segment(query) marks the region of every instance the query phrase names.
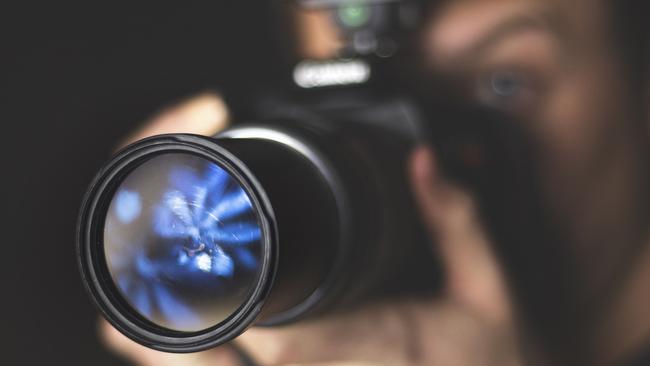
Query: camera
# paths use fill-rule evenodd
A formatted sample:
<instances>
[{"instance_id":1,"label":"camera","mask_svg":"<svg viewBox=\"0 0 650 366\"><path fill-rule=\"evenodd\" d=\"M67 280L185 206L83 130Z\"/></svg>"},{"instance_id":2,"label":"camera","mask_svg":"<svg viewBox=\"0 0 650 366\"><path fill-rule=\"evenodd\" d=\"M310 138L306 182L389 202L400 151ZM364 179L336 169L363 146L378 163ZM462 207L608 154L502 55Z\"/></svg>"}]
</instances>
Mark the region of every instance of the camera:
<instances>
[{"instance_id":1,"label":"camera","mask_svg":"<svg viewBox=\"0 0 650 366\"><path fill-rule=\"evenodd\" d=\"M425 296L434 292L441 276L409 189L405 163L413 147L424 142L435 145L450 170L458 171L459 179L480 182L490 158L481 149L491 137L485 131L490 115L458 109L441 103L429 104L398 82L402 71L391 64L405 48L403 39L416 29L419 4L412 1L353 1L306 0L292 5L293 9L325 18L337 37L326 57L294 61L291 86L234 104L245 111L245 118L213 137L181 134L161 135L141 140L121 150L103 167L89 187L81 209L77 235L79 262L83 280L94 302L112 325L130 338L148 347L169 352L196 352L228 342L251 326L276 326L358 306L366 302L406 294ZM479 118L482 126L467 127Z\"/></svg>"}]
</instances>

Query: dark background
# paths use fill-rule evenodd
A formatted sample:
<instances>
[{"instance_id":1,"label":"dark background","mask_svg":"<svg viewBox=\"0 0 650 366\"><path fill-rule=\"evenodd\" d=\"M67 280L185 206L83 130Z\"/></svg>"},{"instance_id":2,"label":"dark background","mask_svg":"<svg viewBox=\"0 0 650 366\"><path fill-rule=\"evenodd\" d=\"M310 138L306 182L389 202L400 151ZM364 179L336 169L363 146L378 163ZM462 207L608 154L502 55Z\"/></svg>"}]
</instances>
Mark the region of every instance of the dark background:
<instances>
[{"instance_id":1,"label":"dark background","mask_svg":"<svg viewBox=\"0 0 650 366\"><path fill-rule=\"evenodd\" d=\"M82 287L75 260L74 230L78 207L87 184L121 138L158 109L179 99L212 87L236 89L241 79L262 79L269 72L274 56L268 22L268 5L261 2L221 0L203 3L173 2L173 7L158 1L155 6L134 3L121 7L111 2L74 3L46 2L15 7L0 6L0 121L2 128L2 270L2 293L0 297L2 324L0 365L121 365L120 361L103 349L96 336L97 314Z\"/></svg>"}]
</instances>

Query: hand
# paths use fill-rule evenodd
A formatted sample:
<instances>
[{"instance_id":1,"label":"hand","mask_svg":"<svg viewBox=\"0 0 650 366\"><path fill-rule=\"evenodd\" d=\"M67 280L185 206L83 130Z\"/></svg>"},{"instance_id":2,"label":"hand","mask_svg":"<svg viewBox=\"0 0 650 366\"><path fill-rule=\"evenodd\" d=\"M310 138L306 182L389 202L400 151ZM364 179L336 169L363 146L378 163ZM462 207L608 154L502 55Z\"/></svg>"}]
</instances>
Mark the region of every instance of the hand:
<instances>
[{"instance_id":1,"label":"hand","mask_svg":"<svg viewBox=\"0 0 650 366\"><path fill-rule=\"evenodd\" d=\"M252 328L236 339L235 344L261 365L395 365L450 366L459 365L513 366L523 364L514 321L513 310L502 272L477 214L472 197L443 178L430 148L420 147L415 150L410 158L409 171L413 189L423 217L445 267L447 282L443 296L425 301L406 300L374 304L344 313L301 322L288 326L272 328ZM228 116L224 103L215 94L204 94L166 111L131 137L130 141L158 133L187 132L210 135L227 126ZM226 345L202 352L188 355L167 354L149 349L132 342L102 320L101 331L104 340L113 350L140 365L203 365L240 366L234 345Z\"/></svg>"}]
</instances>

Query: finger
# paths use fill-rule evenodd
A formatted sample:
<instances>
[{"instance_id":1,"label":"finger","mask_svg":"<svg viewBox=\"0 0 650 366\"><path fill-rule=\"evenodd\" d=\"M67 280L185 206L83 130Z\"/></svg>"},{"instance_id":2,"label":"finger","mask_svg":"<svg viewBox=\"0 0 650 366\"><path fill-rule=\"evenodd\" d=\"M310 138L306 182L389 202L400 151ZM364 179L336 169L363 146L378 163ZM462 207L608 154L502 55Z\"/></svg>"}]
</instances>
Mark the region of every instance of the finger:
<instances>
[{"instance_id":1,"label":"finger","mask_svg":"<svg viewBox=\"0 0 650 366\"><path fill-rule=\"evenodd\" d=\"M157 351L138 344L132 341L118 331L105 321L101 319L100 324L100 335L103 342L115 353L141 366L211 366L215 365L224 366L240 366L238 354L230 347L224 346L197 353L185 354L174 354Z\"/></svg>"},{"instance_id":2,"label":"finger","mask_svg":"<svg viewBox=\"0 0 650 366\"><path fill-rule=\"evenodd\" d=\"M412 364L414 359L420 357L422 342L414 338L418 332L414 332L414 319L423 312L415 313L425 305L406 302L373 305L345 313L308 320L287 326L268 328L251 328L235 341L262 365L275 365L321 363L354 362L362 364L389 365L393 366ZM427 311L434 310L427 304Z\"/></svg>"},{"instance_id":3,"label":"finger","mask_svg":"<svg viewBox=\"0 0 650 366\"><path fill-rule=\"evenodd\" d=\"M376 363L356 362L334 362L332 363L329 362L325 363L294 363L283 365L286 366L380 366L382 365Z\"/></svg>"},{"instance_id":4,"label":"finger","mask_svg":"<svg viewBox=\"0 0 650 366\"><path fill-rule=\"evenodd\" d=\"M474 310L489 320L501 323L510 321L511 315L510 303L503 274L479 219L475 204L470 195L455 185L444 179L436 162L433 152L427 147L420 147L413 152L410 163L410 174L414 193L424 220L435 242L445 268L448 295L455 301Z\"/></svg>"},{"instance_id":5,"label":"finger","mask_svg":"<svg viewBox=\"0 0 650 366\"><path fill-rule=\"evenodd\" d=\"M493 328L482 319L451 302L418 300L414 301L404 301L368 306L358 310L283 327L250 329L235 341L262 365L373 365L377 366L438 365L481 365L487 354L501 353L501 343L502 329Z\"/></svg>"},{"instance_id":6,"label":"finger","mask_svg":"<svg viewBox=\"0 0 650 366\"><path fill-rule=\"evenodd\" d=\"M143 138L158 134L175 133L189 133L203 135L213 135L226 127L229 123L229 113L226 105L222 98L217 94L212 92L206 92L186 100L176 105L166 108L143 126L130 135L122 142L121 146L125 145Z\"/></svg>"},{"instance_id":7,"label":"finger","mask_svg":"<svg viewBox=\"0 0 650 366\"><path fill-rule=\"evenodd\" d=\"M255 358L262 365L362 365L367 366L480 365L488 363L498 365L514 365L518 355L511 347L509 340L511 328L496 327L451 301L428 301L420 300L370 306L353 312L323 318L280 328L256 328L249 330L237 339L238 344Z\"/></svg>"}]
</instances>

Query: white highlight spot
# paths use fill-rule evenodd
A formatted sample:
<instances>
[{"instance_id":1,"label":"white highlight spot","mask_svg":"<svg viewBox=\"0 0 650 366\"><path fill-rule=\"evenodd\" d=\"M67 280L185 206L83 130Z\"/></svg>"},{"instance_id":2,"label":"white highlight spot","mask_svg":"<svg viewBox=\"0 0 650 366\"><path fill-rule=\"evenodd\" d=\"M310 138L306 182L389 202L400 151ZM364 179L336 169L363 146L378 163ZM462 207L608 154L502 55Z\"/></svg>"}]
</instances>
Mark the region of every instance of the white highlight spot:
<instances>
[{"instance_id":1,"label":"white highlight spot","mask_svg":"<svg viewBox=\"0 0 650 366\"><path fill-rule=\"evenodd\" d=\"M293 73L293 77L296 84L303 88L323 87L327 86L342 85L359 84L367 81L370 76L370 66L365 62L361 60L343 60L339 61L303 61L296 66Z\"/></svg>"},{"instance_id":2,"label":"white highlight spot","mask_svg":"<svg viewBox=\"0 0 650 366\"><path fill-rule=\"evenodd\" d=\"M205 252L198 255L197 254L196 260L196 264L199 269L205 272L210 272L212 267L212 260L210 256L206 253Z\"/></svg>"}]
</instances>

